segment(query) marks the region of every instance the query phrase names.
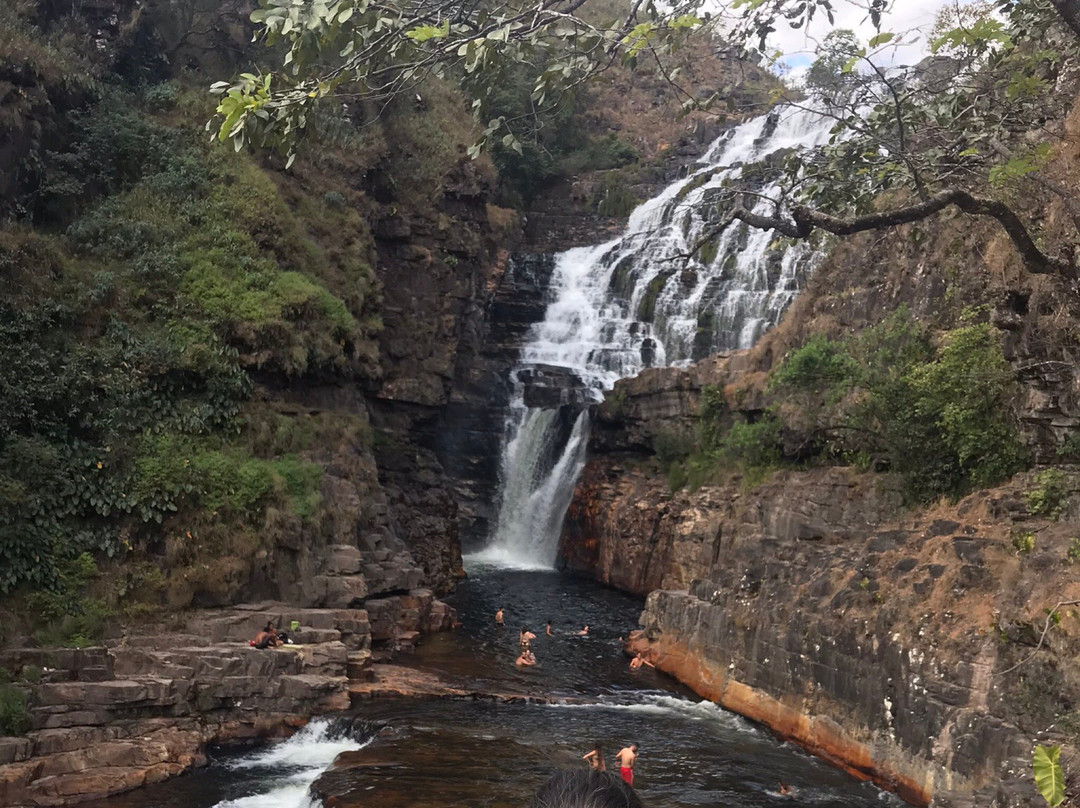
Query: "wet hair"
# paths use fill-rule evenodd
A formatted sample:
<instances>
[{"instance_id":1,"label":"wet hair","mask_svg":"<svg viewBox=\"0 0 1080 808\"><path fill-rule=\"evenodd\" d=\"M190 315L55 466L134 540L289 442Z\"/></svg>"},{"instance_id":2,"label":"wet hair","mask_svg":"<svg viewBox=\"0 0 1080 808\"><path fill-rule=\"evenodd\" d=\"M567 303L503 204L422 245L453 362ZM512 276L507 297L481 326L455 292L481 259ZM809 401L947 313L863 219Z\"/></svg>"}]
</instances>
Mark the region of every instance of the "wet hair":
<instances>
[{"instance_id":1,"label":"wet hair","mask_svg":"<svg viewBox=\"0 0 1080 808\"><path fill-rule=\"evenodd\" d=\"M636 742L631 742L630 747L634 749L638 749L640 748L638 743Z\"/></svg>"},{"instance_id":2,"label":"wet hair","mask_svg":"<svg viewBox=\"0 0 1080 808\"><path fill-rule=\"evenodd\" d=\"M273 621L267 621L264 631L268 632L274 629Z\"/></svg>"},{"instance_id":3,"label":"wet hair","mask_svg":"<svg viewBox=\"0 0 1080 808\"><path fill-rule=\"evenodd\" d=\"M532 808L644 808L640 800L632 789L619 778L609 773L595 770L564 770L556 773L536 791L532 803Z\"/></svg>"}]
</instances>

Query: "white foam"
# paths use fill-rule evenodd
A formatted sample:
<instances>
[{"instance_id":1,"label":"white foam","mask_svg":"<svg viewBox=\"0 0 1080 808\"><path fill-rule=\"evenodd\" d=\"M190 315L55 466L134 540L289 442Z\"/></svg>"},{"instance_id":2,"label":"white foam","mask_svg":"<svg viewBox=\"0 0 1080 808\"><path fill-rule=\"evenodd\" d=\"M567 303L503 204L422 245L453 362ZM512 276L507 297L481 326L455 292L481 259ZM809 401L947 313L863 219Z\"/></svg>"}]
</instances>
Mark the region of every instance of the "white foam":
<instances>
[{"instance_id":1,"label":"white foam","mask_svg":"<svg viewBox=\"0 0 1080 808\"><path fill-rule=\"evenodd\" d=\"M265 782L269 788L243 797L219 802L214 808L311 808L318 805L309 794L310 785L325 771L342 752L357 750L368 744L355 741L346 735L332 734L330 722L324 719L316 719L285 741L273 744L230 762L228 766L235 769L258 769L266 771Z\"/></svg>"},{"instance_id":2,"label":"white foam","mask_svg":"<svg viewBox=\"0 0 1080 808\"><path fill-rule=\"evenodd\" d=\"M675 716L696 721L708 721L749 734L755 734L759 732L750 722L710 701L694 701L673 696L649 694L641 702L626 702L604 701L588 703L558 703L549 705L561 709L599 709L644 715L661 716Z\"/></svg>"}]
</instances>

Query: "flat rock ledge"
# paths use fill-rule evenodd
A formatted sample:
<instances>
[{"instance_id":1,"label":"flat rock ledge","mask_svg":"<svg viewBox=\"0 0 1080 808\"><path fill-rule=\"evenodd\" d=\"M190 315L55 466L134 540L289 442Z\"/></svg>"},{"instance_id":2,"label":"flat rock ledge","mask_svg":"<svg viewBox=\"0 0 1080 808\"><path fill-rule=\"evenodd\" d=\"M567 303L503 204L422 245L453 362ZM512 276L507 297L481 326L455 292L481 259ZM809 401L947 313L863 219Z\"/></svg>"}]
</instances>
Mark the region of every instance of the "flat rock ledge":
<instances>
[{"instance_id":1,"label":"flat rock ledge","mask_svg":"<svg viewBox=\"0 0 1080 808\"><path fill-rule=\"evenodd\" d=\"M25 737L0 737L0 804L6 808L32 808L73 805L158 782L206 762L205 751L208 745L287 736L314 716L345 710L351 705L349 684L371 678L372 643L407 649L419 635L452 628L457 616L426 589L371 601L377 628L367 609L299 609L280 604L252 604L192 614L182 628L164 627L99 647L80 649L18 649L0 652L0 667L16 673L41 675L37 684L27 686L32 727ZM301 628L291 633L295 643L271 650L257 650L247 643L268 620L286 628L295 620Z\"/></svg>"}]
</instances>

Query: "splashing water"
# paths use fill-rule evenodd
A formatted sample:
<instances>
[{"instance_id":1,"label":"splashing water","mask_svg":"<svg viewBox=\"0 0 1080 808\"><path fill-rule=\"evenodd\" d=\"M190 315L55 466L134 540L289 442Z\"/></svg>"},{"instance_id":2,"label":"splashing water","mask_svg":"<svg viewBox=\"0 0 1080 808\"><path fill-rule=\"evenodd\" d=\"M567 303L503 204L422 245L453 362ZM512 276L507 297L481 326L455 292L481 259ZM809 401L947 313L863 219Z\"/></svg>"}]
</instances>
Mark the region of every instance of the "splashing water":
<instances>
[{"instance_id":1,"label":"splashing water","mask_svg":"<svg viewBox=\"0 0 1080 808\"><path fill-rule=\"evenodd\" d=\"M310 796L309 789L312 783L334 760L341 752L360 749L372 740L357 741L328 719L316 719L287 740L270 746L231 762L228 767L239 770L253 770L258 773L264 772L268 788L242 797L220 801L213 808L315 808L320 804Z\"/></svg>"},{"instance_id":2,"label":"splashing water","mask_svg":"<svg viewBox=\"0 0 1080 808\"><path fill-rule=\"evenodd\" d=\"M741 173L742 166L821 145L828 139L832 121L810 111L785 110L758 117L725 133L712 144L696 169L633 212L621 237L599 246L572 249L557 255L551 282L552 298L542 321L532 326L512 377L513 394L507 420L502 460L500 509L492 545L472 559L522 568L549 568L555 563L562 522L584 463L589 429L587 404L600 401L617 380L634 375L645 367L684 364L719 351L748 348L769 328L777 323L818 257L806 243L777 248L771 233L739 224L731 227L689 261L682 259L708 232L727 181ZM780 187L764 183L754 212L771 215Z\"/></svg>"}]
</instances>

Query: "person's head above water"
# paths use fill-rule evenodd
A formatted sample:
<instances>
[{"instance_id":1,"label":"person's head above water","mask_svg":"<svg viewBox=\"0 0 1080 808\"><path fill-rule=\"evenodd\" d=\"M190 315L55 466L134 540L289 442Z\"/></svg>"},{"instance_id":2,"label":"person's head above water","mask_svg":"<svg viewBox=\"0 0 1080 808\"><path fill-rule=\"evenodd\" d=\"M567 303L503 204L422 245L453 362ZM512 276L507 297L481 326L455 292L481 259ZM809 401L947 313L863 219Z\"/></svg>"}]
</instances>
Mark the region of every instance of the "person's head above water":
<instances>
[{"instance_id":1,"label":"person's head above water","mask_svg":"<svg viewBox=\"0 0 1080 808\"><path fill-rule=\"evenodd\" d=\"M632 789L619 778L609 773L596 770L567 770L558 772L539 788L532 801L532 808L644 808L643 804Z\"/></svg>"}]
</instances>

